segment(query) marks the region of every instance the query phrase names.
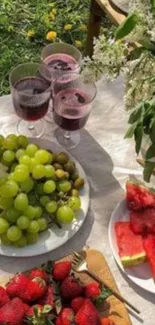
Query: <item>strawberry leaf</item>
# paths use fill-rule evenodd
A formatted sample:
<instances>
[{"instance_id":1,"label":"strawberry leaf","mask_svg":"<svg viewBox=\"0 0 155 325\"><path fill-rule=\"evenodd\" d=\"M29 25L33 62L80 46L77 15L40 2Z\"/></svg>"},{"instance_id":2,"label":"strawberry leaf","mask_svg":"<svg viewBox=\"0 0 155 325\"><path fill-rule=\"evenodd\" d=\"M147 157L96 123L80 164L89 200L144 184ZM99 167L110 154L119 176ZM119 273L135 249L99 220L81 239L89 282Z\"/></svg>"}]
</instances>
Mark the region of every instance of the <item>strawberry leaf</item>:
<instances>
[{"instance_id":1,"label":"strawberry leaf","mask_svg":"<svg viewBox=\"0 0 155 325\"><path fill-rule=\"evenodd\" d=\"M47 314L52 310L52 306L50 305L44 305L43 309L42 310L43 315L44 314Z\"/></svg>"},{"instance_id":2,"label":"strawberry leaf","mask_svg":"<svg viewBox=\"0 0 155 325\"><path fill-rule=\"evenodd\" d=\"M103 289L103 290L100 294L99 296L94 298L94 302L97 308L99 308L106 299L113 294L111 290L109 289Z\"/></svg>"},{"instance_id":3,"label":"strawberry leaf","mask_svg":"<svg viewBox=\"0 0 155 325\"><path fill-rule=\"evenodd\" d=\"M54 262L52 261L48 261L45 265L44 267L45 271L49 274L52 274L52 271Z\"/></svg>"},{"instance_id":4,"label":"strawberry leaf","mask_svg":"<svg viewBox=\"0 0 155 325\"><path fill-rule=\"evenodd\" d=\"M150 181L151 175L155 167L155 163L154 162L146 161L145 160L145 164L143 172L143 177L145 181L149 183Z\"/></svg>"},{"instance_id":5,"label":"strawberry leaf","mask_svg":"<svg viewBox=\"0 0 155 325\"><path fill-rule=\"evenodd\" d=\"M58 298L55 302L55 307L57 315L58 314L61 312L62 307L62 303L60 298Z\"/></svg>"}]
</instances>

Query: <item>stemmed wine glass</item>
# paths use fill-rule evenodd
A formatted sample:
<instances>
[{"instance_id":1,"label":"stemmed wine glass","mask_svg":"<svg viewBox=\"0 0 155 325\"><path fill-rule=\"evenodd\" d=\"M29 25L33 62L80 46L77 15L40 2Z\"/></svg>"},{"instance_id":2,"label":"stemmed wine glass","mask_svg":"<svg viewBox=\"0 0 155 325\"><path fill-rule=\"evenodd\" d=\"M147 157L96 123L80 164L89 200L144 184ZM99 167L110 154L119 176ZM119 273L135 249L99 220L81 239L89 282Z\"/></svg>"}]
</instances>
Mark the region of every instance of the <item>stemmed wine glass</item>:
<instances>
[{"instance_id":1,"label":"stemmed wine glass","mask_svg":"<svg viewBox=\"0 0 155 325\"><path fill-rule=\"evenodd\" d=\"M56 43L50 44L44 47L41 54L41 60L49 67L51 74L52 88L53 88L55 80L60 76L64 75L71 72L80 72L80 67L82 59L82 55L80 51L78 49L71 45L66 43L60 42ZM52 101L51 99L51 104L48 113L45 118L46 122L47 122L51 123L53 118L52 105ZM51 92L51 96L52 98L52 94Z\"/></svg>"},{"instance_id":2,"label":"stemmed wine glass","mask_svg":"<svg viewBox=\"0 0 155 325\"><path fill-rule=\"evenodd\" d=\"M85 126L89 116L92 106L94 100L96 96L97 91L96 86L94 82L90 81L83 76L76 73L71 73L69 74L63 75L56 80L54 85L53 94L53 115L55 123L60 127L56 130L55 134L57 141L63 146L67 148L75 148L80 141L80 135L77 131Z\"/></svg>"},{"instance_id":3,"label":"stemmed wine glass","mask_svg":"<svg viewBox=\"0 0 155 325\"><path fill-rule=\"evenodd\" d=\"M40 63L29 63L21 64L16 67L11 71L9 79L10 79L10 85L13 103L14 108L16 113L21 119L17 125L17 129L18 133L33 136L38 138L42 136L44 132L44 123L42 119L46 114L48 110L51 92L51 81L50 72L47 66L42 62Z\"/></svg>"}]
</instances>

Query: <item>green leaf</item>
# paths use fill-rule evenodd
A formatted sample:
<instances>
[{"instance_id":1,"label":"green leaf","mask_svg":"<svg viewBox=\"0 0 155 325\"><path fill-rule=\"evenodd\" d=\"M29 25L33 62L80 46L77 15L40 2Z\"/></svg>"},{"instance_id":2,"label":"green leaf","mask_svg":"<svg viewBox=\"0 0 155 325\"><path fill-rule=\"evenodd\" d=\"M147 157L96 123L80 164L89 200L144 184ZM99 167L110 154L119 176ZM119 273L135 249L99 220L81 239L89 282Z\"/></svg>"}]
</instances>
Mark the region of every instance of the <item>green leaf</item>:
<instances>
[{"instance_id":1,"label":"green leaf","mask_svg":"<svg viewBox=\"0 0 155 325\"><path fill-rule=\"evenodd\" d=\"M47 304L43 306L42 312L43 314L47 314L52 310L52 306Z\"/></svg>"},{"instance_id":2,"label":"green leaf","mask_svg":"<svg viewBox=\"0 0 155 325\"><path fill-rule=\"evenodd\" d=\"M140 120L144 112L144 104L142 103L141 102L140 107L137 108L130 116L128 123L131 124L132 124L138 120Z\"/></svg>"},{"instance_id":3,"label":"green leaf","mask_svg":"<svg viewBox=\"0 0 155 325\"><path fill-rule=\"evenodd\" d=\"M137 123L134 123L133 125L129 127L124 137L125 139L128 138L132 138L134 134L135 130L137 126Z\"/></svg>"},{"instance_id":4,"label":"green leaf","mask_svg":"<svg viewBox=\"0 0 155 325\"><path fill-rule=\"evenodd\" d=\"M151 141L154 142L155 142L155 119L154 122L153 122L150 134Z\"/></svg>"},{"instance_id":5,"label":"green leaf","mask_svg":"<svg viewBox=\"0 0 155 325\"><path fill-rule=\"evenodd\" d=\"M154 42L152 42L148 39L143 39L145 40L140 40L139 43L146 49L154 52L155 50L155 45L152 43Z\"/></svg>"},{"instance_id":6,"label":"green leaf","mask_svg":"<svg viewBox=\"0 0 155 325\"><path fill-rule=\"evenodd\" d=\"M133 13L129 15L124 22L120 25L116 31L115 36L115 38L116 40L121 39L123 38L131 32L135 27L138 23L139 19L137 15L134 13Z\"/></svg>"},{"instance_id":7,"label":"green leaf","mask_svg":"<svg viewBox=\"0 0 155 325\"><path fill-rule=\"evenodd\" d=\"M150 3L151 1L151 8L154 9L155 9L155 0L151 0Z\"/></svg>"},{"instance_id":8,"label":"green leaf","mask_svg":"<svg viewBox=\"0 0 155 325\"><path fill-rule=\"evenodd\" d=\"M146 183L147 181L149 184L151 176L153 171L155 167L155 162L153 162L145 161L145 164L143 173L143 177Z\"/></svg>"},{"instance_id":9,"label":"green leaf","mask_svg":"<svg viewBox=\"0 0 155 325\"><path fill-rule=\"evenodd\" d=\"M60 313L62 308L62 304L61 299L57 299L55 302L55 307L57 315L58 314Z\"/></svg>"},{"instance_id":10,"label":"green leaf","mask_svg":"<svg viewBox=\"0 0 155 325\"><path fill-rule=\"evenodd\" d=\"M6 15L2 14L0 14L0 25L5 25L7 23L8 19Z\"/></svg>"},{"instance_id":11,"label":"green leaf","mask_svg":"<svg viewBox=\"0 0 155 325\"><path fill-rule=\"evenodd\" d=\"M104 288L100 295L98 297L94 298L94 302L96 306L97 307L99 308L107 298L113 294L112 291L113 290L107 289Z\"/></svg>"},{"instance_id":12,"label":"green leaf","mask_svg":"<svg viewBox=\"0 0 155 325\"><path fill-rule=\"evenodd\" d=\"M148 160L154 157L155 157L155 144L154 143L152 144L151 145L148 149L145 156L146 158L146 160Z\"/></svg>"},{"instance_id":13,"label":"green leaf","mask_svg":"<svg viewBox=\"0 0 155 325\"><path fill-rule=\"evenodd\" d=\"M139 153L141 146L143 135L143 128L142 124L138 126L135 131L134 135L136 144L135 149L137 154L139 154Z\"/></svg>"}]
</instances>

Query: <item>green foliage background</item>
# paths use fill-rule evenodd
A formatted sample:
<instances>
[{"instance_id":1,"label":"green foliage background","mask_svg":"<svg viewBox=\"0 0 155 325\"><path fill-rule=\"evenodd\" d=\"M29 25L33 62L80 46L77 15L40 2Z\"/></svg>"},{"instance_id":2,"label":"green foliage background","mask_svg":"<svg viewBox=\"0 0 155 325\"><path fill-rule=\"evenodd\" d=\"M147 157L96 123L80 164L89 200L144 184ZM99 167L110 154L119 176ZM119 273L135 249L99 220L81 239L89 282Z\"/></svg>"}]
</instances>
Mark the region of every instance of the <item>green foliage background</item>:
<instances>
[{"instance_id":1,"label":"green foliage background","mask_svg":"<svg viewBox=\"0 0 155 325\"><path fill-rule=\"evenodd\" d=\"M39 61L41 50L43 46L49 43L46 39L46 34L50 31L55 31L57 34L57 41L62 40L69 43L74 44L76 39L82 41L82 49L84 49L87 31L80 30L81 25L87 25L89 13L90 0L58 0L54 1L46 0L1 0L0 3L0 96L9 93L9 89L8 76L11 69L18 64L28 61ZM55 20L51 19L49 15L52 9L56 9ZM65 31L63 27L67 24L71 24L73 28L69 31ZM28 31L34 31L34 37L28 37Z\"/></svg>"}]
</instances>

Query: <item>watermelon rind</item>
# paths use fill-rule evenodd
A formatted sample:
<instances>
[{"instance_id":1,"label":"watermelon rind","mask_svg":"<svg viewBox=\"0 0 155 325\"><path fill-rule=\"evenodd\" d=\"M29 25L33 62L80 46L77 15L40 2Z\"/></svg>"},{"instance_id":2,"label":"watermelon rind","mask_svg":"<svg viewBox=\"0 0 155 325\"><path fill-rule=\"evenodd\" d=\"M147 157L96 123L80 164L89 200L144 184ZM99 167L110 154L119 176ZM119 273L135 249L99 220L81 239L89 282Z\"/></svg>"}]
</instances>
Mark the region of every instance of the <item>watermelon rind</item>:
<instances>
[{"instance_id":1,"label":"watermelon rind","mask_svg":"<svg viewBox=\"0 0 155 325\"><path fill-rule=\"evenodd\" d=\"M121 261L124 267L124 268L128 268L136 266L145 262L147 259L145 252L142 252L144 253L134 255L132 256L127 256L121 257Z\"/></svg>"}]
</instances>

